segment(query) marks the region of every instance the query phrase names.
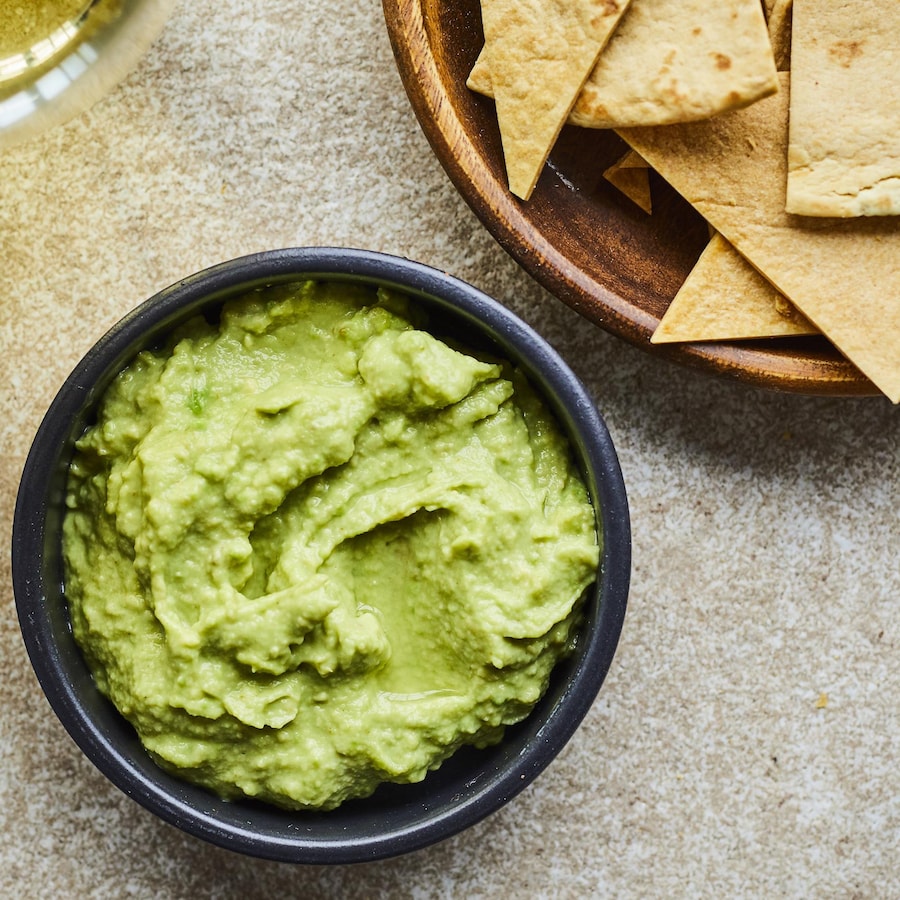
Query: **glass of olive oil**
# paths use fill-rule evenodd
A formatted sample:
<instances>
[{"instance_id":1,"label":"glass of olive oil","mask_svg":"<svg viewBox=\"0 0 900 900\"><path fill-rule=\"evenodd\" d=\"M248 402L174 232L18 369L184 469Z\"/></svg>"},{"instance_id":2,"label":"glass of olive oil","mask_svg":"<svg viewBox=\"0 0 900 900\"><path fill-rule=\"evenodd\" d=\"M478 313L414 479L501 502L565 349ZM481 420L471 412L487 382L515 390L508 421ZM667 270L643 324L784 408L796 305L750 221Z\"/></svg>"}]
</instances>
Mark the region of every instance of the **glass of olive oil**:
<instances>
[{"instance_id":1,"label":"glass of olive oil","mask_svg":"<svg viewBox=\"0 0 900 900\"><path fill-rule=\"evenodd\" d=\"M107 92L131 70L158 34L174 6L175 0L0 0L0 149L16 144L72 117L87 108Z\"/></svg>"},{"instance_id":2,"label":"glass of olive oil","mask_svg":"<svg viewBox=\"0 0 900 900\"><path fill-rule=\"evenodd\" d=\"M30 69L40 68L55 56L66 51L67 47L76 40L87 18L87 14L91 4L90 0L0 0L0 82L9 81L19 77Z\"/></svg>"}]
</instances>

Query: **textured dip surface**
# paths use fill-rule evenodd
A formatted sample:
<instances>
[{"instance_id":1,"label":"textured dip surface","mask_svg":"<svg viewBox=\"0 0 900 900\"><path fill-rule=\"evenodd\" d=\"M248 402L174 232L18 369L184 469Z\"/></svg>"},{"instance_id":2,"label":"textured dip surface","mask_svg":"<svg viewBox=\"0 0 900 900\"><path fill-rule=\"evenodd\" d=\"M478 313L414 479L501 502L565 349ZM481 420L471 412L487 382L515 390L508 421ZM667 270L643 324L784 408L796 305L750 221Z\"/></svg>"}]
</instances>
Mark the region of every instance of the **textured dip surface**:
<instances>
[{"instance_id":1,"label":"textured dip surface","mask_svg":"<svg viewBox=\"0 0 900 900\"><path fill-rule=\"evenodd\" d=\"M415 316L402 297L346 284L308 282L258 291L225 306L218 321L191 320L159 350L145 351L113 382L71 465L64 535L66 586L75 634L96 680L162 765L227 797L252 796L289 807L333 808L347 798L368 795L381 781L418 781L462 744L487 745L499 740L504 726L524 718L544 691L553 666L571 644L581 595L597 573L598 551L594 513L557 425L522 377L506 366L461 353L414 325Z\"/></svg>"}]
</instances>

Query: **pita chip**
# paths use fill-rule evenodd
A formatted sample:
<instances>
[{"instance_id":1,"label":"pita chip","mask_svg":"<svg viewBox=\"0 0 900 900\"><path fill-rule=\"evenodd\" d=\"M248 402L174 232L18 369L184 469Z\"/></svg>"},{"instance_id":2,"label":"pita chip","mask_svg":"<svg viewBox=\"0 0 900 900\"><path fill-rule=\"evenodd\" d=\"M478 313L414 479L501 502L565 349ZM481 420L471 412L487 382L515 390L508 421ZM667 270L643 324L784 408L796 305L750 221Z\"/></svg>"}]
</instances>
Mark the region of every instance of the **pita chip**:
<instances>
[{"instance_id":1,"label":"pita chip","mask_svg":"<svg viewBox=\"0 0 900 900\"><path fill-rule=\"evenodd\" d=\"M791 46L792 38L792 12L793 0L774 0L767 17L770 41L772 46L773 54L778 71L790 71Z\"/></svg>"},{"instance_id":2,"label":"pita chip","mask_svg":"<svg viewBox=\"0 0 900 900\"><path fill-rule=\"evenodd\" d=\"M569 114L569 123L585 127L604 128L665 124L706 118L728 110L742 107L777 91L777 75L761 0L634 0L602 53ZM489 95L495 95L493 66L484 51L471 70L467 83L472 90Z\"/></svg>"},{"instance_id":3,"label":"pita chip","mask_svg":"<svg viewBox=\"0 0 900 900\"><path fill-rule=\"evenodd\" d=\"M719 234L715 233L664 315L651 338L652 343L686 342L766 338L817 333L817 329L807 320Z\"/></svg>"},{"instance_id":4,"label":"pita chip","mask_svg":"<svg viewBox=\"0 0 900 900\"><path fill-rule=\"evenodd\" d=\"M900 403L900 231L895 220L880 218L842 219L808 219L785 213L790 75L782 73L782 91L747 108L702 122L620 131L621 136L680 193L853 362L893 402Z\"/></svg>"},{"instance_id":5,"label":"pita chip","mask_svg":"<svg viewBox=\"0 0 900 900\"><path fill-rule=\"evenodd\" d=\"M762 5L764 9L765 13L766 20L768 21L772 14L773 9L780 0L762 0Z\"/></svg>"},{"instance_id":6,"label":"pita chip","mask_svg":"<svg viewBox=\"0 0 900 900\"><path fill-rule=\"evenodd\" d=\"M486 56L490 68L510 192L521 198L529 198L550 151L586 79L631 0L481 0Z\"/></svg>"},{"instance_id":7,"label":"pita chip","mask_svg":"<svg viewBox=\"0 0 900 900\"><path fill-rule=\"evenodd\" d=\"M637 153L633 150L628 150L625 155L621 158L617 164L619 167L627 169L644 169L649 171L649 164Z\"/></svg>"},{"instance_id":8,"label":"pita chip","mask_svg":"<svg viewBox=\"0 0 900 900\"><path fill-rule=\"evenodd\" d=\"M787 211L801 215L833 217L900 215L900 57L897 46L900 29L900 2L896 0L867 0L849 5L828 0L795 0L793 13L792 74Z\"/></svg>"},{"instance_id":9,"label":"pita chip","mask_svg":"<svg viewBox=\"0 0 900 900\"><path fill-rule=\"evenodd\" d=\"M649 168L646 162L637 154L630 150L627 154L603 172L603 177L615 186L627 197L649 215L652 214L652 200L650 191Z\"/></svg>"}]
</instances>

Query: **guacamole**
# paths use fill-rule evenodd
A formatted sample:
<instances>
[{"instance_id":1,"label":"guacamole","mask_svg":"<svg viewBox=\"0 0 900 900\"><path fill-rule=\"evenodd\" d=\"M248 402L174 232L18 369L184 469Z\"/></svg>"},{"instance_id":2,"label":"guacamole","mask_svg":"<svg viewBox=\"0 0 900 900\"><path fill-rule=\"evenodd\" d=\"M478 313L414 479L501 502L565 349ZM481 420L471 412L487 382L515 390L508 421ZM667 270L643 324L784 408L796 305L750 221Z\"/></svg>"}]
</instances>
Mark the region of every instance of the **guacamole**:
<instances>
[{"instance_id":1,"label":"guacamole","mask_svg":"<svg viewBox=\"0 0 900 900\"><path fill-rule=\"evenodd\" d=\"M63 537L66 589L74 633L99 687L132 724L146 748L162 766L227 798L252 797L290 808L332 809L346 799L370 794L380 782L418 782L463 744L486 746L500 740L504 727L525 717L545 690L552 667L572 645L580 597L597 573L598 551L594 513L559 428L522 376L506 364L460 352L428 333L405 297L348 284L312 281L260 290L225 305L215 322L199 317L178 330L164 347L142 352L113 382L77 447L70 469Z\"/></svg>"}]
</instances>

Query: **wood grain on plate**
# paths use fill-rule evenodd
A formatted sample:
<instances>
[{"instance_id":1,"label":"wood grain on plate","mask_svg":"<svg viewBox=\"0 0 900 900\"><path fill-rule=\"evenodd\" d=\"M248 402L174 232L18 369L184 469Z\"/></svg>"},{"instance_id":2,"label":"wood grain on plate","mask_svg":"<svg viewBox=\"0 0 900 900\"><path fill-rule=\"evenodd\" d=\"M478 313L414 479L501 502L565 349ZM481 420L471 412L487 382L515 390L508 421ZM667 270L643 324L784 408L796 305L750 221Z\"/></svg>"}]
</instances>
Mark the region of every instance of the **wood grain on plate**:
<instances>
[{"instance_id":1,"label":"wood grain on plate","mask_svg":"<svg viewBox=\"0 0 900 900\"><path fill-rule=\"evenodd\" d=\"M382 0L387 27L402 80L420 124L451 180L497 241L544 287L588 320L656 355L772 389L822 395L869 395L878 393L869 381L821 337L739 342L650 345L651 333L707 242L709 230L700 215L652 172L653 216L648 216L604 180L601 174L629 148L613 133L565 126L529 203L521 202L508 192L493 102L469 91L464 82L483 43L479 0Z\"/></svg>"}]
</instances>

